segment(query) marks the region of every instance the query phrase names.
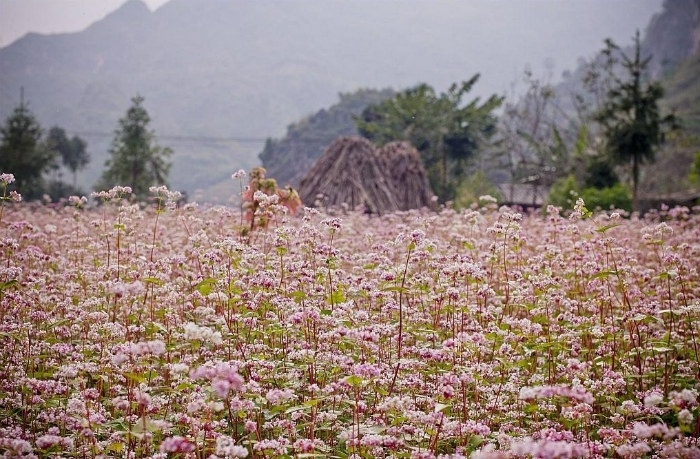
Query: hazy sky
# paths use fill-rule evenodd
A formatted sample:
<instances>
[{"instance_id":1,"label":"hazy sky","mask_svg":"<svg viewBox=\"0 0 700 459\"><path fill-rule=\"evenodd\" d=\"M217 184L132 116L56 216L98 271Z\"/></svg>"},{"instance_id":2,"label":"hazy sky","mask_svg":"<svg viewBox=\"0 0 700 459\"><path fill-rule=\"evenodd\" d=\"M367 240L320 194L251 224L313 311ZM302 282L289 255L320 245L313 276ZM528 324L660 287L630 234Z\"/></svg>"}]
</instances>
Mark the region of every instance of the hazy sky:
<instances>
[{"instance_id":1,"label":"hazy sky","mask_svg":"<svg viewBox=\"0 0 700 459\"><path fill-rule=\"evenodd\" d=\"M28 32L50 33L79 31L113 11L127 0L0 0L0 47L6 46ZM632 18L615 17L615 13L626 10L629 16L650 17L652 11L660 11L663 0L635 0L640 7L634 12L629 11L630 0L608 0L604 2L588 0L560 0L548 3L555 5L555 9L580 10L597 13L601 23ZM505 0L491 0L495 7L509 6L518 9L532 5L535 9L542 4L542 0L519 0L512 2ZM144 0L153 11L170 0ZM536 34L538 26L533 24L533 28L522 33ZM419 0L406 0L407 4ZM591 19L582 17L583 22ZM473 0L462 0L467 3Z\"/></svg>"},{"instance_id":2,"label":"hazy sky","mask_svg":"<svg viewBox=\"0 0 700 459\"><path fill-rule=\"evenodd\" d=\"M0 0L0 47L6 46L28 32L50 33L80 31L96 21L102 18L122 5L127 0ZM153 10L169 0L143 0Z\"/></svg>"}]
</instances>

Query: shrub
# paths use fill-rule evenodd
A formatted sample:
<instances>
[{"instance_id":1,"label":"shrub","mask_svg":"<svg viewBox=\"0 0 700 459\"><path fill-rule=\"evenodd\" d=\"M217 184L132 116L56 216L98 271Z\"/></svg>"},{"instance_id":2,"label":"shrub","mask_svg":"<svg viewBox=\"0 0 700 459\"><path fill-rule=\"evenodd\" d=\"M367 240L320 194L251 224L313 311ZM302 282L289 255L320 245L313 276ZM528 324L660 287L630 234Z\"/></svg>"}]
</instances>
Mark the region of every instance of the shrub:
<instances>
[{"instance_id":1,"label":"shrub","mask_svg":"<svg viewBox=\"0 0 700 459\"><path fill-rule=\"evenodd\" d=\"M619 183L612 186L602 188L588 187L581 189L577 186L574 176L570 176L555 181L550 190L549 200L549 204L565 209L572 209L576 201L580 196L585 202L588 209L595 210L605 210L614 209L631 210L632 202L630 191L623 184Z\"/></svg>"},{"instance_id":2,"label":"shrub","mask_svg":"<svg viewBox=\"0 0 700 459\"><path fill-rule=\"evenodd\" d=\"M632 208L632 200L630 191L622 183L618 183L610 187L602 188L597 188L591 187L583 189L580 194L589 209L596 210L622 209L630 211Z\"/></svg>"}]
</instances>

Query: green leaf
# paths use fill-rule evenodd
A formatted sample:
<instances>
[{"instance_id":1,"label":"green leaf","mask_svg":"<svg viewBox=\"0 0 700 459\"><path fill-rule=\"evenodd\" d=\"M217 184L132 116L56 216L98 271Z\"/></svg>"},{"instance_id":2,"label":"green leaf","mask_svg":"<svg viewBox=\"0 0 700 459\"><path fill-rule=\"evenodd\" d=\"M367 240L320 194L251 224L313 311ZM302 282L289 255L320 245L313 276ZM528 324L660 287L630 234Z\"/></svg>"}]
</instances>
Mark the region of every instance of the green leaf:
<instances>
[{"instance_id":1,"label":"green leaf","mask_svg":"<svg viewBox=\"0 0 700 459\"><path fill-rule=\"evenodd\" d=\"M312 399L305 401L303 404L304 407L313 407L318 405L322 400L323 399Z\"/></svg>"},{"instance_id":2,"label":"green leaf","mask_svg":"<svg viewBox=\"0 0 700 459\"><path fill-rule=\"evenodd\" d=\"M345 302L346 300L344 293L341 289L336 289L336 290L332 292L329 299L331 304L336 304Z\"/></svg>"},{"instance_id":3,"label":"green leaf","mask_svg":"<svg viewBox=\"0 0 700 459\"><path fill-rule=\"evenodd\" d=\"M360 387L364 381L365 380L361 377L357 375L351 375L344 378L343 379L344 382L354 387Z\"/></svg>"},{"instance_id":4,"label":"green leaf","mask_svg":"<svg viewBox=\"0 0 700 459\"><path fill-rule=\"evenodd\" d=\"M114 442L112 443L111 443L107 446L107 450L112 452L119 453L123 451L125 446L123 442Z\"/></svg>"},{"instance_id":5,"label":"green leaf","mask_svg":"<svg viewBox=\"0 0 700 459\"><path fill-rule=\"evenodd\" d=\"M448 405L440 403L436 403L435 407L434 408L434 412L441 412L450 407L450 405Z\"/></svg>"},{"instance_id":6,"label":"green leaf","mask_svg":"<svg viewBox=\"0 0 700 459\"><path fill-rule=\"evenodd\" d=\"M597 279L601 279L612 275L616 275L619 273L615 270L605 270L607 271L602 271L596 274L590 278L592 280Z\"/></svg>"},{"instance_id":7,"label":"green leaf","mask_svg":"<svg viewBox=\"0 0 700 459\"><path fill-rule=\"evenodd\" d=\"M11 280L4 282L0 283L0 292L10 287L16 286L18 285L18 281L15 279L11 279Z\"/></svg>"},{"instance_id":8,"label":"green leaf","mask_svg":"<svg viewBox=\"0 0 700 459\"><path fill-rule=\"evenodd\" d=\"M134 382L139 383L143 383L147 382L147 380L142 374L134 372L125 372L124 375L126 378Z\"/></svg>"},{"instance_id":9,"label":"green leaf","mask_svg":"<svg viewBox=\"0 0 700 459\"><path fill-rule=\"evenodd\" d=\"M140 417L131 428L130 432L134 434L140 434L148 432L152 433L161 430L157 423L154 422L147 418Z\"/></svg>"},{"instance_id":10,"label":"green leaf","mask_svg":"<svg viewBox=\"0 0 700 459\"><path fill-rule=\"evenodd\" d=\"M218 280L214 278L205 278L194 287L204 296L209 295L212 291L213 286L215 286Z\"/></svg>"},{"instance_id":11,"label":"green leaf","mask_svg":"<svg viewBox=\"0 0 700 459\"><path fill-rule=\"evenodd\" d=\"M289 294L292 299L297 303L299 303L305 299L307 294L303 291L299 290L295 290Z\"/></svg>"},{"instance_id":12,"label":"green leaf","mask_svg":"<svg viewBox=\"0 0 700 459\"><path fill-rule=\"evenodd\" d=\"M380 426L374 425L376 426L369 426L362 429L362 432L365 433L376 434L380 434L384 433L387 429L387 427L385 426Z\"/></svg>"},{"instance_id":13,"label":"green leaf","mask_svg":"<svg viewBox=\"0 0 700 459\"><path fill-rule=\"evenodd\" d=\"M301 405L297 405L286 409L284 412L284 414L288 414L293 413L299 411L305 410L308 407Z\"/></svg>"},{"instance_id":14,"label":"green leaf","mask_svg":"<svg viewBox=\"0 0 700 459\"><path fill-rule=\"evenodd\" d=\"M596 229L596 231L600 233L604 233L610 229L620 226L622 225L620 223L616 223L614 224L610 224Z\"/></svg>"}]
</instances>

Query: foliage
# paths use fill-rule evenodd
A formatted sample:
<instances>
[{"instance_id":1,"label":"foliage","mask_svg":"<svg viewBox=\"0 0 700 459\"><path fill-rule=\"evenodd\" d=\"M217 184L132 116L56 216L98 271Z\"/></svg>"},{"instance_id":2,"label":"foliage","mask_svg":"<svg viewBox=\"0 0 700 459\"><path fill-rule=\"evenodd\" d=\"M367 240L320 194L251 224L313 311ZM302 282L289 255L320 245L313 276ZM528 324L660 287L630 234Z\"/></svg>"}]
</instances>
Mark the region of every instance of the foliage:
<instances>
[{"instance_id":1,"label":"foliage","mask_svg":"<svg viewBox=\"0 0 700 459\"><path fill-rule=\"evenodd\" d=\"M579 196L578 187L575 177L572 175L557 179L550 188L548 203L563 209L572 209Z\"/></svg>"},{"instance_id":2,"label":"foliage","mask_svg":"<svg viewBox=\"0 0 700 459\"><path fill-rule=\"evenodd\" d=\"M472 205L481 203L481 198L485 196L491 196L497 200L501 200L501 196L498 189L488 178L484 171L480 170L472 174L459 184L454 201L454 208L461 209L470 208Z\"/></svg>"},{"instance_id":3,"label":"foliage","mask_svg":"<svg viewBox=\"0 0 700 459\"><path fill-rule=\"evenodd\" d=\"M577 140L573 147L569 145L568 126L573 125L569 116L558 106L559 100L554 86L545 81L533 77L530 71L524 72L525 93L515 102L506 102L503 113L499 119L498 134L498 147L496 154L499 164L508 173L504 180L511 183L525 183L537 187L548 188L557 177L571 173L571 158L573 149L584 150L586 145L578 146L579 142L585 142L585 139ZM507 200L512 201L513 197L508 195Z\"/></svg>"},{"instance_id":4,"label":"foliage","mask_svg":"<svg viewBox=\"0 0 700 459\"><path fill-rule=\"evenodd\" d=\"M124 117L119 120L119 127L116 131L110 151L111 158L105 164L106 168L96 189L106 190L116 185L130 186L136 200L145 201L149 194L150 187L160 185L166 185L171 164L168 159L172 154L172 150L166 147L162 148L155 143L155 132L149 129L150 116L143 106L144 97L137 96L131 99L132 104L128 109Z\"/></svg>"},{"instance_id":5,"label":"foliage","mask_svg":"<svg viewBox=\"0 0 700 459\"><path fill-rule=\"evenodd\" d=\"M395 91L388 89L381 90L367 89L360 89L351 93L341 93L339 102L326 109L323 109L288 126L286 136L280 139L267 138L263 151L258 155L263 167L282 184L287 184L298 188L301 181L317 159L321 156L327 146L341 136L358 135L354 120L367 106L381 102L393 96Z\"/></svg>"},{"instance_id":6,"label":"foliage","mask_svg":"<svg viewBox=\"0 0 700 459\"><path fill-rule=\"evenodd\" d=\"M48 171L54 160L55 153L42 142L42 128L23 100L14 110L12 114L5 120L5 124L0 129L0 170L9 173L13 173L16 179L13 186L27 200L40 198L45 191L45 185L43 174Z\"/></svg>"},{"instance_id":7,"label":"foliage","mask_svg":"<svg viewBox=\"0 0 700 459\"><path fill-rule=\"evenodd\" d=\"M0 173L0 187L2 190L2 196L0 196L0 223L1 223L5 208L7 202L22 202L22 196L14 190L9 189L10 185L15 182L15 178L13 174L7 173Z\"/></svg>"},{"instance_id":8,"label":"foliage","mask_svg":"<svg viewBox=\"0 0 700 459\"><path fill-rule=\"evenodd\" d=\"M58 153L64 166L73 174L72 188L76 189L76 177L77 171L82 169L90 162L90 156L86 150L87 144L83 139L76 135L69 139L64 129L54 125L49 131L46 141L48 148ZM68 196L67 194L62 196Z\"/></svg>"},{"instance_id":9,"label":"foliage","mask_svg":"<svg viewBox=\"0 0 700 459\"><path fill-rule=\"evenodd\" d=\"M615 186L619 181L618 176L614 169L614 166L608 157L602 156L594 156L589 159L586 169L583 182L585 187L600 188L605 188Z\"/></svg>"},{"instance_id":10,"label":"foliage","mask_svg":"<svg viewBox=\"0 0 700 459\"><path fill-rule=\"evenodd\" d=\"M594 118L602 125L606 143L606 150L615 164L622 165L631 165L632 195L633 207L637 209L638 188L641 166L655 161L655 152L664 141L665 130L674 124L674 117L670 115L662 116L659 106L659 102L663 95L663 88L658 81L645 81L645 72L651 58L642 59L641 54L639 32L636 33L634 47L634 55L630 57L619 49L611 40L606 40L606 46L602 53L607 59L607 76L611 82L602 106ZM617 67L618 62L622 65L624 75L619 77Z\"/></svg>"},{"instance_id":11,"label":"foliage","mask_svg":"<svg viewBox=\"0 0 700 459\"><path fill-rule=\"evenodd\" d=\"M596 210L607 210L614 209L632 211L632 198L629 189L623 184L618 182L611 186L601 187L588 187L581 190L580 196L585 202L589 209Z\"/></svg>"},{"instance_id":12,"label":"foliage","mask_svg":"<svg viewBox=\"0 0 700 459\"><path fill-rule=\"evenodd\" d=\"M558 179L551 187L548 202L563 209L570 210L574 208L576 201L580 198L584 200L588 208L592 210L607 210L614 209L632 211L632 199L629 189L621 183L617 182L612 182L604 185L600 184L580 187L572 174L567 177Z\"/></svg>"},{"instance_id":13,"label":"foliage","mask_svg":"<svg viewBox=\"0 0 700 459\"><path fill-rule=\"evenodd\" d=\"M105 206L84 209L82 200L72 199L77 208L9 205L0 221L0 238L5 261L0 272L0 419L0 454L10 457L249 457L254 459L321 458L515 458L698 457L700 355L697 246L698 216L681 207L627 220L612 212L591 216L580 201L569 220L552 208L546 218L487 208L400 213L370 218L354 211L340 219L308 210L301 219L283 217L245 245L231 236L231 225L239 216L229 208L168 205L168 190L153 189L167 204L140 208L122 199L130 190L116 188L99 194Z\"/></svg>"},{"instance_id":14,"label":"foliage","mask_svg":"<svg viewBox=\"0 0 700 459\"><path fill-rule=\"evenodd\" d=\"M686 158L690 164L690 168L686 178L689 183L695 185L700 185L700 135L688 134L686 130L671 136L667 145L671 147L671 152L675 158ZM686 171L682 170L678 173L682 174ZM676 180L681 181L678 177Z\"/></svg>"},{"instance_id":15,"label":"foliage","mask_svg":"<svg viewBox=\"0 0 700 459\"><path fill-rule=\"evenodd\" d=\"M60 202L64 201L71 196L81 196L86 195L86 191L69 183L68 183L61 179L48 179L46 181L45 194L51 202Z\"/></svg>"},{"instance_id":16,"label":"foliage","mask_svg":"<svg viewBox=\"0 0 700 459\"><path fill-rule=\"evenodd\" d=\"M691 169L689 176L690 181L694 184L700 184L700 151L695 156Z\"/></svg>"},{"instance_id":17,"label":"foliage","mask_svg":"<svg viewBox=\"0 0 700 459\"><path fill-rule=\"evenodd\" d=\"M428 84L421 84L401 92L392 98L366 108L356 122L360 134L380 146L395 140L406 140L416 147L425 166L432 188L442 201L454 199L458 184L468 174L468 163L487 147L496 130L496 118L493 112L502 102L502 98L494 95L481 104L478 97L468 102L463 100L480 77L477 73L468 81L452 85L447 92L439 95Z\"/></svg>"}]
</instances>

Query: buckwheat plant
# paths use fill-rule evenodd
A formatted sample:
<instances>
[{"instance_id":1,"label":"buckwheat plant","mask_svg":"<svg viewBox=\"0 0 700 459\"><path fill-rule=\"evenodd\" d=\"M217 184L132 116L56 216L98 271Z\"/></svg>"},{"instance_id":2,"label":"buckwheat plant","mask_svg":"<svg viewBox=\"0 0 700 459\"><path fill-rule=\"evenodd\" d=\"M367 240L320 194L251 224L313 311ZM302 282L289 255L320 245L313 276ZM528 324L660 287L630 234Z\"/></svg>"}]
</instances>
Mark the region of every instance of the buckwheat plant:
<instances>
[{"instance_id":1,"label":"buckwheat plant","mask_svg":"<svg viewBox=\"0 0 700 459\"><path fill-rule=\"evenodd\" d=\"M73 206L44 207L22 203L3 207L0 248L0 452L4 457L127 458L407 458L700 458L700 346L697 325L700 321L700 209L664 208L640 217L614 212L590 213L581 200L569 217L553 206L544 213L497 207L490 199L470 209L415 210L371 217L351 211L340 218L307 208L296 218L260 196L252 219L268 218L266 228L254 225L255 237L241 238L238 227L247 209L186 205L174 208L175 195L163 188L153 188L154 206L140 207L125 200L126 187L95 194L104 205L88 207L82 198L71 199Z\"/></svg>"},{"instance_id":2,"label":"buckwheat plant","mask_svg":"<svg viewBox=\"0 0 700 459\"><path fill-rule=\"evenodd\" d=\"M21 195L14 190L8 191L8 186L16 180L13 174L5 173L0 173L0 185L2 188L2 195L0 198L0 223L2 223L2 219L5 207L6 201L17 202L21 202Z\"/></svg>"},{"instance_id":3,"label":"buckwheat plant","mask_svg":"<svg viewBox=\"0 0 700 459\"><path fill-rule=\"evenodd\" d=\"M241 236L249 236L256 228L267 229L269 225L277 216L288 213L295 214L301 204L300 198L295 190L290 187L283 189L279 188L275 179L266 177L266 170L260 166L251 170L249 183L243 191L242 198L242 210L249 227L241 229ZM242 170L232 174L233 178L243 178Z\"/></svg>"}]
</instances>

